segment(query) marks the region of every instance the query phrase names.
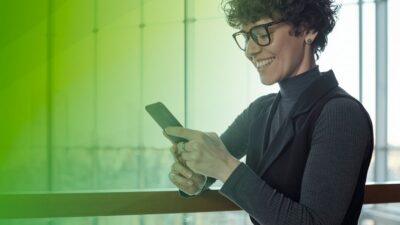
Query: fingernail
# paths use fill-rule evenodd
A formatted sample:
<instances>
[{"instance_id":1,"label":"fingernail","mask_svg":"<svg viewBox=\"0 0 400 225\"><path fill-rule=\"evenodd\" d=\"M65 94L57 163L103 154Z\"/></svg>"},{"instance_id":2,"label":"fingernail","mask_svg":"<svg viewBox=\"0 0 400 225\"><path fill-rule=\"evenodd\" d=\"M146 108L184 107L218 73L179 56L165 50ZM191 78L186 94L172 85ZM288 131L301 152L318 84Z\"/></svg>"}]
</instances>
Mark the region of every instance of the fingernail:
<instances>
[{"instance_id":1,"label":"fingernail","mask_svg":"<svg viewBox=\"0 0 400 225\"><path fill-rule=\"evenodd\" d=\"M188 181L187 183L188 185L192 185L194 183L192 181Z\"/></svg>"},{"instance_id":2,"label":"fingernail","mask_svg":"<svg viewBox=\"0 0 400 225\"><path fill-rule=\"evenodd\" d=\"M164 130L167 134L168 133L170 129L169 128L165 128Z\"/></svg>"}]
</instances>

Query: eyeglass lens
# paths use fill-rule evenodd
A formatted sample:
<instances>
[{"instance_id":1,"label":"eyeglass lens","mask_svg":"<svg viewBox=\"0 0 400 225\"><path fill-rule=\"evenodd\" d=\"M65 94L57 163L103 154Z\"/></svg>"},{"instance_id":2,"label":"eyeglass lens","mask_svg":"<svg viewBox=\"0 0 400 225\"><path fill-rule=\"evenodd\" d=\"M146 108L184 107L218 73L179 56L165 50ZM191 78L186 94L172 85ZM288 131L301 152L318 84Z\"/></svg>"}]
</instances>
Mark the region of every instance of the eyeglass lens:
<instances>
[{"instance_id":1,"label":"eyeglass lens","mask_svg":"<svg viewBox=\"0 0 400 225\"><path fill-rule=\"evenodd\" d=\"M263 46L265 46L269 44L270 41L268 31L267 33L267 28L264 26L258 26L253 28L249 31L249 35L258 45ZM247 36L248 34L243 32L238 35L235 36L235 38L240 48L244 50L246 49L248 42L249 41Z\"/></svg>"}]
</instances>

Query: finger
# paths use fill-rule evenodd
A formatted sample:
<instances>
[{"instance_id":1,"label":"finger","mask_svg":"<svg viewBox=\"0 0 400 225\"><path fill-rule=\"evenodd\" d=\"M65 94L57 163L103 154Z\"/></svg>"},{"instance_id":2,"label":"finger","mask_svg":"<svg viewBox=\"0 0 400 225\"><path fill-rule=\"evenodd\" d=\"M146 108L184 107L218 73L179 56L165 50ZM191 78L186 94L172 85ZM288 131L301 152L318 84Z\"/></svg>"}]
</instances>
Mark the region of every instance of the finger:
<instances>
[{"instance_id":1,"label":"finger","mask_svg":"<svg viewBox=\"0 0 400 225\"><path fill-rule=\"evenodd\" d=\"M195 164L193 161L187 161L187 166L190 168L194 168ZM198 171L195 170L197 169L193 169L193 172L194 170L197 174Z\"/></svg>"},{"instance_id":2,"label":"finger","mask_svg":"<svg viewBox=\"0 0 400 225\"><path fill-rule=\"evenodd\" d=\"M206 134L210 137L214 138L215 140L215 138L219 138L218 134L214 132L206 132Z\"/></svg>"},{"instance_id":3,"label":"finger","mask_svg":"<svg viewBox=\"0 0 400 225\"><path fill-rule=\"evenodd\" d=\"M180 153L177 152L179 151L177 145L175 145L170 148L170 152L171 152L174 158L174 161L177 162L178 162L184 165L186 164L184 160L182 158Z\"/></svg>"},{"instance_id":4,"label":"finger","mask_svg":"<svg viewBox=\"0 0 400 225\"><path fill-rule=\"evenodd\" d=\"M176 145L174 145L169 148L169 149L171 153L172 154L175 161L175 162L179 160L178 159L179 155L178 156Z\"/></svg>"},{"instance_id":5,"label":"finger","mask_svg":"<svg viewBox=\"0 0 400 225\"><path fill-rule=\"evenodd\" d=\"M179 142L177 145L177 154L181 154L186 151L189 149L187 149L188 143L189 142Z\"/></svg>"},{"instance_id":6,"label":"finger","mask_svg":"<svg viewBox=\"0 0 400 225\"><path fill-rule=\"evenodd\" d=\"M181 127L167 127L165 130L165 132L169 135L180 137L185 139L189 141L195 139L199 139L200 136L204 134L203 133L199 131L195 130L193 130Z\"/></svg>"},{"instance_id":7,"label":"finger","mask_svg":"<svg viewBox=\"0 0 400 225\"><path fill-rule=\"evenodd\" d=\"M178 162L177 162L173 164L171 169L173 173L180 174L186 177L187 178L191 178L193 176L193 172L188 168Z\"/></svg>"},{"instance_id":8,"label":"finger","mask_svg":"<svg viewBox=\"0 0 400 225\"><path fill-rule=\"evenodd\" d=\"M187 164L187 161L191 161L195 160L195 155L193 153L187 152L183 152L181 155L182 160L184 160Z\"/></svg>"},{"instance_id":9,"label":"finger","mask_svg":"<svg viewBox=\"0 0 400 225\"><path fill-rule=\"evenodd\" d=\"M177 155L182 154L180 153L184 150L182 150L183 146L182 148L183 142L179 142L178 144L177 142L176 154L179 154Z\"/></svg>"},{"instance_id":10,"label":"finger","mask_svg":"<svg viewBox=\"0 0 400 225\"><path fill-rule=\"evenodd\" d=\"M175 185L180 186L187 187L193 185L193 181L192 181L189 179L184 178L184 177L177 174L171 172L169 175L169 178Z\"/></svg>"}]
</instances>

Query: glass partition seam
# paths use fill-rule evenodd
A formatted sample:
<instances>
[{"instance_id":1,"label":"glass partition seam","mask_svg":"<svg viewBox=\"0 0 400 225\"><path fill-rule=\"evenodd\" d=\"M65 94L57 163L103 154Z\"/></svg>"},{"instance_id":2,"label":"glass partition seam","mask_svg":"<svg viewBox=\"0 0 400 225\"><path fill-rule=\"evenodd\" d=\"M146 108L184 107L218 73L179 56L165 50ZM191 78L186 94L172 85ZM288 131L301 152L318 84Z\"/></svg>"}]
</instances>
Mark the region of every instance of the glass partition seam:
<instances>
[{"instance_id":1,"label":"glass partition seam","mask_svg":"<svg viewBox=\"0 0 400 225\"><path fill-rule=\"evenodd\" d=\"M183 1L184 7L184 21L183 19L184 27L184 124L183 126L187 127L188 125L188 107L189 109L188 102L188 87L189 83L188 78L189 69L191 68L189 64L193 58L191 56L193 50L193 43L190 41L193 41L194 35L192 35L194 31L193 28L192 30L195 21L194 14L194 1L192 0L185 0Z\"/></svg>"},{"instance_id":2,"label":"glass partition seam","mask_svg":"<svg viewBox=\"0 0 400 225\"><path fill-rule=\"evenodd\" d=\"M97 188L98 186L99 175L98 154L97 148L98 146L98 112L97 114L98 106L98 87L99 89L98 80L98 34L99 30L98 23L98 0L93 0L93 26L92 30L93 36L93 90L93 127L91 140L92 144L91 154L92 154L94 164L93 173L93 179L94 187Z\"/></svg>"},{"instance_id":3,"label":"glass partition seam","mask_svg":"<svg viewBox=\"0 0 400 225\"><path fill-rule=\"evenodd\" d=\"M188 23L187 19L188 15L188 0L184 0L184 44L184 122L183 126L186 127L187 127L187 71L188 73L187 58L187 48L188 42L187 44L188 33L187 35L188 29L187 30Z\"/></svg>"},{"instance_id":4,"label":"glass partition seam","mask_svg":"<svg viewBox=\"0 0 400 225\"><path fill-rule=\"evenodd\" d=\"M218 20L225 19L225 17L219 16L214 16L210 17L196 17L195 20L204 21Z\"/></svg>"},{"instance_id":5,"label":"glass partition seam","mask_svg":"<svg viewBox=\"0 0 400 225\"><path fill-rule=\"evenodd\" d=\"M175 20L177 21L173 20L175 21L157 22L146 22L146 26L149 27L154 27L159 26L164 27L170 25L174 25L178 23L182 23L182 20ZM183 23L185 23L185 20L183 20ZM196 19L191 19L192 21Z\"/></svg>"},{"instance_id":6,"label":"glass partition seam","mask_svg":"<svg viewBox=\"0 0 400 225\"><path fill-rule=\"evenodd\" d=\"M143 61L144 53L144 26L145 28L144 19L144 0L140 0L140 6L139 31L139 82L139 96L138 100L139 102L139 106L143 106L143 92L142 88L144 87L143 81L144 83L143 75L144 77L144 59ZM142 120L143 116L142 111L138 109L138 115L137 120L138 126L138 145L142 148L144 148L143 125Z\"/></svg>"},{"instance_id":7,"label":"glass partition seam","mask_svg":"<svg viewBox=\"0 0 400 225\"><path fill-rule=\"evenodd\" d=\"M388 32L387 27L387 0L378 0L375 2L376 6L376 75L376 128L375 132L376 138L376 154L375 175L376 181L385 181L387 178L387 125L387 90L388 92L387 83L387 36Z\"/></svg>"},{"instance_id":8,"label":"glass partition seam","mask_svg":"<svg viewBox=\"0 0 400 225\"><path fill-rule=\"evenodd\" d=\"M145 27L144 20L144 0L140 0L140 9L139 36L140 34L139 41L139 85L139 106L142 106L144 101L144 93L143 89L144 85L144 31ZM141 171L143 160L143 153L145 148L144 145L144 138L143 134L144 128L142 119L143 117L143 111L138 109L138 138L139 152L136 158L138 165L137 175L138 179L138 188L142 188L144 185L144 180L143 182L144 177ZM144 225L145 221L143 215L139 215L139 224Z\"/></svg>"},{"instance_id":9,"label":"glass partition seam","mask_svg":"<svg viewBox=\"0 0 400 225\"><path fill-rule=\"evenodd\" d=\"M363 103L363 99L362 95L363 91L363 35L362 37L363 31L363 0L359 0L358 2L359 16L359 101Z\"/></svg>"},{"instance_id":10,"label":"glass partition seam","mask_svg":"<svg viewBox=\"0 0 400 225\"><path fill-rule=\"evenodd\" d=\"M46 136L46 140L47 148L46 146L47 162L47 187L48 191L52 191L53 187L52 180L52 144L53 146L52 139L52 129L53 123L52 118L52 100L53 102L52 95L52 70L53 72L52 63L53 63L52 58L52 38L53 34L52 25L52 13L53 7L52 0L48 0L47 3L47 49L47 82L46 87L47 85L46 102L47 107L46 128L47 132Z\"/></svg>"},{"instance_id":11,"label":"glass partition seam","mask_svg":"<svg viewBox=\"0 0 400 225\"><path fill-rule=\"evenodd\" d=\"M188 120L189 120L188 115L188 87L189 83L188 78L189 69L193 68L188 63L192 63L193 57L191 57L194 50L193 40L194 36L194 30L193 28L195 20L194 15L194 0L183 0L184 8L184 16L183 20L184 30L184 122L183 127L189 127ZM188 225L189 221L186 219L188 215L185 212L182 216L182 225Z\"/></svg>"}]
</instances>

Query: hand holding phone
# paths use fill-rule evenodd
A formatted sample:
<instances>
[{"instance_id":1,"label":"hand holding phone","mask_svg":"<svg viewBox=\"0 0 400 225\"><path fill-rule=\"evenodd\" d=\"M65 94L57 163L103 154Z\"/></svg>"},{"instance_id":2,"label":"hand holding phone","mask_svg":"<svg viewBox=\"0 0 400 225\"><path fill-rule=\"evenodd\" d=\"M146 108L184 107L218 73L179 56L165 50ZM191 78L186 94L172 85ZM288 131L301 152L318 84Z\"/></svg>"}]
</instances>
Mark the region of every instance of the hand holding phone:
<instances>
[{"instance_id":1,"label":"hand holding phone","mask_svg":"<svg viewBox=\"0 0 400 225\"><path fill-rule=\"evenodd\" d=\"M203 189L206 182L206 177L203 175L195 173L188 168L185 163L179 159L176 149L172 149L172 153L174 157L176 162L173 164L175 169L170 172L170 180L180 189L180 195L186 197L199 194ZM182 126L179 122L173 115L166 107L162 102L158 102L146 106L145 109L159 125L163 130L167 127L174 126ZM187 142L186 139L169 135L164 132L164 133L170 140L176 144L180 142ZM175 148L178 146L174 146L171 148ZM174 172L175 176L171 176ZM186 183L190 181L190 184Z\"/></svg>"},{"instance_id":2,"label":"hand holding phone","mask_svg":"<svg viewBox=\"0 0 400 225\"><path fill-rule=\"evenodd\" d=\"M173 115L166 107L163 103L159 102L158 102L145 106L146 111L151 115L151 116L159 125L164 131L166 127L177 126L178 126L182 127L182 126L179 122ZM183 138L173 136L164 134L168 136L170 140L177 144L180 142L187 142L187 140Z\"/></svg>"}]
</instances>

